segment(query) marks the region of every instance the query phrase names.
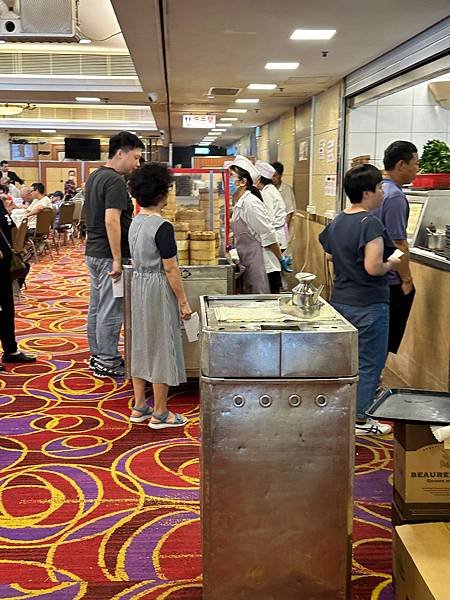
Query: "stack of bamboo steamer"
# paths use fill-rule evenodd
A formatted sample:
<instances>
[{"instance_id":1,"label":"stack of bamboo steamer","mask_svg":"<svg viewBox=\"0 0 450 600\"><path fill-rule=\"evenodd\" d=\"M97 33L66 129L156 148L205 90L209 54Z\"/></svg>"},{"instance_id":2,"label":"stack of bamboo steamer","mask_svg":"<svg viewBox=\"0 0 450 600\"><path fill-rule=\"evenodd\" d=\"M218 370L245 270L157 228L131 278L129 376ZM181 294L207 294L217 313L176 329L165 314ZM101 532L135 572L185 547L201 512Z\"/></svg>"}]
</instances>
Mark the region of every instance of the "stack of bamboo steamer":
<instances>
[{"instance_id":1,"label":"stack of bamboo steamer","mask_svg":"<svg viewBox=\"0 0 450 600\"><path fill-rule=\"evenodd\" d=\"M217 263L215 246L216 248L216 239L214 231L204 231L192 232L189 234L190 242L190 265L214 265Z\"/></svg>"},{"instance_id":2,"label":"stack of bamboo steamer","mask_svg":"<svg viewBox=\"0 0 450 600\"><path fill-rule=\"evenodd\" d=\"M223 202L220 197L217 191L214 191L213 197L214 215L214 222L210 224L210 192L208 188L200 190L199 201L199 206L204 212L206 216L206 220L211 230L217 231L220 230L220 209Z\"/></svg>"},{"instance_id":3,"label":"stack of bamboo steamer","mask_svg":"<svg viewBox=\"0 0 450 600\"><path fill-rule=\"evenodd\" d=\"M174 223L174 229L178 252L178 263L181 265L189 265L189 223L179 221Z\"/></svg>"},{"instance_id":4,"label":"stack of bamboo steamer","mask_svg":"<svg viewBox=\"0 0 450 600\"><path fill-rule=\"evenodd\" d=\"M219 257L220 253L220 233L217 231L215 231L215 253L216 261Z\"/></svg>"},{"instance_id":5,"label":"stack of bamboo steamer","mask_svg":"<svg viewBox=\"0 0 450 600\"><path fill-rule=\"evenodd\" d=\"M190 232L203 231L206 229L205 214L203 210L194 208L181 208L175 213L175 218L176 222L183 222L188 223Z\"/></svg>"},{"instance_id":6,"label":"stack of bamboo steamer","mask_svg":"<svg viewBox=\"0 0 450 600\"><path fill-rule=\"evenodd\" d=\"M161 212L163 217L169 221L173 222L175 217L176 209L176 193L175 184L169 191L167 200L167 204Z\"/></svg>"}]
</instances>

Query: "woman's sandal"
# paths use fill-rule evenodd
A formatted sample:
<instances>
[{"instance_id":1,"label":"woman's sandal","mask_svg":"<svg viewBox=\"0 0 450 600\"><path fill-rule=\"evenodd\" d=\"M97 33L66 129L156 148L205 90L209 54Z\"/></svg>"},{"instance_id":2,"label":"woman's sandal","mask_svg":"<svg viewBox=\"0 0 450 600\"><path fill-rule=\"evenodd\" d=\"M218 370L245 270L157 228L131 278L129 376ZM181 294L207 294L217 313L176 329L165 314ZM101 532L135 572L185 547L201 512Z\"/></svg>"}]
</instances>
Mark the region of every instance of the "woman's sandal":
<instances>
[{"instance_id":1,"label":"woman's sandal","mask_svg":"<svg viewBox=\"0 0 450 600\"><path fill-rule=\"evenodd\" d=\"M153 414L153 408L152 408L147 405L145 405L145 406L141 408L136 406L131 409L142 414L139 416L135 416L131 415L129 419L130 423L141 423L151 418Z\"/></svg>"},{"instance_id":2,"label":"woman's sandal","mask_svg":"<svg viewBox=\"0 0 450 600\"><path fill-rule=\"evenodd\" d=\"M175 427L179 427L183 426L187 424L188 420L187 418L177 413L174 413L175 418L173 422L167 422L171 412L167 411L160 415L153 413L151 416L159 421L158 423L151 422L150 420L149 427L153 429L161 429Z\"/></svg>"}]
</instances>

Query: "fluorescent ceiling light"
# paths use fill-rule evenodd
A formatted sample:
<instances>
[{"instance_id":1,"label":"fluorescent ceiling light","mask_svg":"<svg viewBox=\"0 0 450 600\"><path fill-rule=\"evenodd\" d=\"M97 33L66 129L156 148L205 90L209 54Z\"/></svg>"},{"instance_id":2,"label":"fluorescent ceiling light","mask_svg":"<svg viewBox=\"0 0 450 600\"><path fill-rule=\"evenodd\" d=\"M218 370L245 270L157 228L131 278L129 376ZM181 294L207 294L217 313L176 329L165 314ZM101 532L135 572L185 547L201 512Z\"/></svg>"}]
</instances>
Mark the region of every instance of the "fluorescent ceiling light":
<instances>
[{"instance_id":1,"label":"fluorescent ceiling light","mask_svg":"<svg viewBox=\"0 0 450 600\"><path fill-rule=\"evenodd\" d=\"M78 102L100 102L102 101L101 98L97 97L75 97L75 100Z\"/></svg>"},{"instance_id":2,"label":"fluorescent ceiling light","mask_svg":"<svg viewBox=\"0 0 450 600\"><path fill-rule=\"evenodd\" d=\"M270 70L293 70L298 68L300 63L296 62L269 62L265 64L265 69Z\"/></svg>"},{"instance_id":3,"label":"fluorescent ceiling light","mask_svg":"<svg viewBox=\"0 0 450 600\"><path fill-rule=\"evenodd\" d=\"M91 44L92 42L92 40L87 38L82 38L84 39L80 39L79 42L81 44Z\"/></svg>"},{"instance_id":4,"label":"fluorescent ceiling light","mask_svg":"<svg viewBox=\"0 0 450 600\"><path fill-rule=\"evenodd\" d=\"M221 131L225 131L226 130L218 129L215 128L211 130L210 129L210 133L216 133Z\"/></svg>"},{"instance_id":5,"label":"fluorescent ceiling light","mask_svg":"<svg viewBox=\"0 0 450 600\"><path fill-rule=\"evenodd\" d=\"M238 118L236 117L226 117L218 119L221 121L230 121L228 122L234 121L238 121Z\"/></svg>"},{"instance_id":6,"label":"fluorescent ceiling light","mask_svg":"<svg viewBox=\"0 0 450 600\"><path fill-rule=\"evenodd\" d=\"M218 129L214 129L213 131L218 132L225 132L227 131L226 128L216 128Z\"/></svg>"},{"instance_id":7,"label":"fluorescent ceiling light","mask_svg":"<svg viewBox=\"0 0 450 600\"><path fill-rule=\"evenodd\" d=\"M240 98L235 100L235 103L246 104L254 104L259 103L259 99L251 98L245 99L247 98Z\"/></svg>"},{"instance_id":8,"label":"fluorescent ceiling light","mask_svg":"<svg viewBox=\"0 0 450 600\"><path fill-rule=\"evenodd\" d=\"M238 109L230 108L225 111L228 113L244 113L248 112L247 109Z\"/></svg>"},{"instance_id":9,"label":"fluorescent ceiling light","mask_svg":"<svg viewBox=\"0 0 450 600\"><path fill-rule=\"evenodd\" d=\"M44 133L56 133L56 129L41 129L40 131Z\"/></svg>"},{"instance_id":10,"label":"fluorescent ceiling light","mask_svg":"<svg viewBox=\"0 0 450 600\"><path fill-rule=\"evenodd\" d=\"M222 128L232 127L234 125L231 123L225 122L221 123L223 122L217 124Z\"/></svg>"},{"instance_id":11,"label":"fluorescent ceiling light","mask_svg":"<svg viewBox=\"0 0 450 600\"><path fill-rule=\"evenodd\" d=\"M337 31L333 29L329 30L323 30L301 29L296 29L289 38L292 40L328 40L332 38Z\"/></svg>"},{"instance_id":12,"label":"fluorescent ceiling light","mask_svg":"<svg viewBox=\"0 0 450 600\"><path fill-rule=\"evenodd\" d=\"M277 85L275 84L269 84L261 83L263 84L257 83L253 83L249 85L247 89L256 90L271 90L276 89Z\"/></svg>"}]
</instances>

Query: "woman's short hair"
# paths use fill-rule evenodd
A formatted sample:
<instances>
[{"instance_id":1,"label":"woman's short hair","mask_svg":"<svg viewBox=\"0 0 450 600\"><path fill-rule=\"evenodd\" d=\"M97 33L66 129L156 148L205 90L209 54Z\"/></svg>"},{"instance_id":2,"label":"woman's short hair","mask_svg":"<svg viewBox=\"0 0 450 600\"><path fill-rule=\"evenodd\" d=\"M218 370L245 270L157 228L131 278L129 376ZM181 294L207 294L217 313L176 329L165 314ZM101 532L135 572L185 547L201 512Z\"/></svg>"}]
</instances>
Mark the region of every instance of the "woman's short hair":
<instances>
[{"instance_id":1,"label":"woman's short hair","mask_svg":"<svg viewBox=\"0 0 450 600\"><path fill-rule=\"evenodd\" d=\"M360 203L363 198L363 192L368 191L375 192L377 186L383 179L381 172L374 166L370 164L362 164L351 168L345 175L344 180L344 190L349 199L352 204Z\"/></svg>"},{"instance_id":2,"label":"woman's short hair","mask_svg":"<svg viewBox=\"0 0 450 600\"><path fill-rule=\"evenodd\" d=\"M162 164L154 162L145 163L132 173L129 183L131 193L141 207L156 206L164 199L173 183L174 179L168 167Z\"/></svg>"}]
</instances>

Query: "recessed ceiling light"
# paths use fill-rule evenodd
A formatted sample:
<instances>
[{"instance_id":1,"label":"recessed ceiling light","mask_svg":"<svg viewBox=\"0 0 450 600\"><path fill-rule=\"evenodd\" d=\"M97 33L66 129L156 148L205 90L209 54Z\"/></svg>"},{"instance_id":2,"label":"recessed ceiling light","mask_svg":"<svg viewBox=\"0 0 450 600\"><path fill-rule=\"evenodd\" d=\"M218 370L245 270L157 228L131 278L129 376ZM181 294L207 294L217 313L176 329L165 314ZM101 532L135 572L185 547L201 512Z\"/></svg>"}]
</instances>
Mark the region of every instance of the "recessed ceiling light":
<instances>
[{"instance_id":1,"label":"recessed ceiling light","mask_svg":"<svg viewBox=\"0 0 450 600\"><path fill-rule=\"evenodd\" d=\"M238 109L230 108L225 111L228 113L244 113L248 112L247 109Z\"/></svg>"},{"instance_id":2,"label":"recessed ceiling light","mask_svg":"<svg viewBox=\"0 0 450 600\"><path fill-rule=\"evenodd\" d=\"M221 131L225 131L220 129L215 128L211 130L210 129L210 134L211 132L216 133Z\"/></svg>"},{"instance_id":3,"label":"recessed ceiling light","mask_svg":"<svg viewBox=\"0 0 450 600\"><path fill-rule=\"evenodd\" d=\"M77 97L74 99L78 102L88 102L86 103L93 102L100 102L102 101L101 98L97 97Z\"/></svg>"},{"instance_id":4,"label":"recessed ceiling light","mask_svg":"<svg viewBox=\"0 0 450 600\"><path fill-rule=\"evenodd\" d=\"M232 127L233 124L231 123L225 122L221 122L217 124L222 128L225 127L225 128L228 127Z\"/></svg>"},{"instance_id":5,"label":"recessed ceiling light","mask_svg":"<svg viewBox=\"0 0 450 600\"><path fill-rule=\"evenodd\" d=\"M263 84L257 83L253 83L249 85L247 89L258 90L272 90L276 88L278 86L275 84L269 84L261 83Z\"/></svg>"},{"instance_id":6,"label":"recessed ceiling light","mask_svg":"<svg viewBox=\"0 0 450 600\"><path fill-rule=\"evenodd\" d=\"M234 121L238 121L238 118L236 117L223 117L225 118L220 118L219 121L230 121L228 122Z\"/></svg>"},{"instance_id":7,"label":"recessed ceiling light","mask_svg":"<svg viewBox=\"0 0 450 600\"><path fill-rule=\"evenodd\" d=\"M44 133L56 133L56 130L54 129L41 129L40 131Z\"/></svg>"},{"instance_id":8,"label":"recessed ceiling light","mask_svg":"<svg viewBox=\"0 0 450 600\"><path fill-rule=\"evenodd\" d=\"M92 42L92 40L87 38L83 38L79 40L79 43L82 44L91 44Z\"/></svg>"},{"instance_id":9,"label":"recessed ceiling light","mask_svg":"<svg viewBox=\"0 0 450 600\"><path fill-rule=\"evenodd\" d=\"M245 99L247 98L240 98L235 100L235 103L244 104L254 104L259 103L259 99L251 98Z\"/></svg>"},{"instance_id":10,"label":"recessed ceiling light","mask_svg":"<svg viewBox=\"0 0 450 600\"><path fill-rule=\"evenodd\" d=\"M300 63L296 62L269 62L265 64L265 69L270 70L293 70L298 68Z\"/></svg>"},{"instance_id":11,"label":"recessed ceiling light","mask_svg":"<svg viewBox=\"0 0 450 600\"><path fill-rule=\"evenodd\" d=\"M337 31L333 29L329 30L323 30L301 29L296 29L289 38L292 40L328 40L332 38Z\"/></svg>"}]
</instances>

